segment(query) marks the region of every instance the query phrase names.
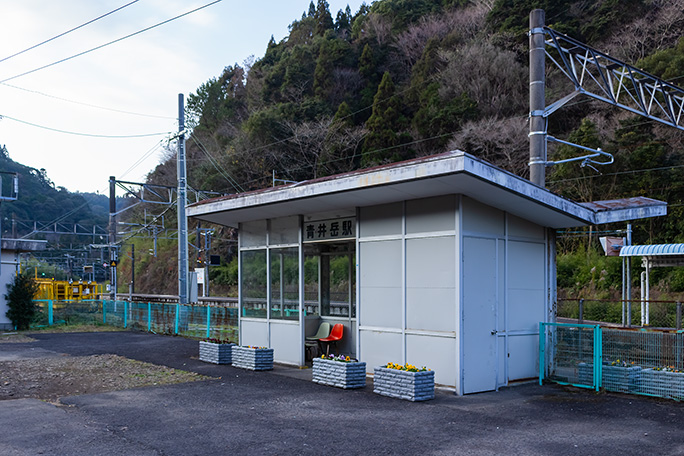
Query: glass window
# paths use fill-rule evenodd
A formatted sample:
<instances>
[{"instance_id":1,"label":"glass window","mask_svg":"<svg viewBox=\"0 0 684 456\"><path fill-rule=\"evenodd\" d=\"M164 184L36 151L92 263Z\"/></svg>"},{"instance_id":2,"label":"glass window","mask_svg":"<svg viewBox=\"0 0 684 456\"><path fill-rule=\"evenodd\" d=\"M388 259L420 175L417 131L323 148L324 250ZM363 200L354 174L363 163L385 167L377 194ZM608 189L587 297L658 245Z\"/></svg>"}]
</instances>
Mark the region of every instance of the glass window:
<instances>
[{"instance_id":1,"label":"glass window","mask_svg":"<svg viewBox=\"0 0 684 456\"><path fill-rule=\"evenodd\" d=\"M305 249L310 251L305 255L304 264L305 286L304 307L307 315L320 315L319 297L319 270L320 258L317 253L311 252L312 248L308 247Z\"/></svg>"},{"instance_id":2,"label":"glass window","mask_svg":"<svg viewBox=\"0 0 684 456\"><path fill-rule=\"evenodd\" d=\"M267 308L267 297L266 250L241 251L241 269L242 291L242 317L249 317L266 318Z\"/></svg>"},{"instance_id":3,"label":"glass window","mask_svg":"<svg viewBox=\"0 0 684 456\"><path fill-rule=\"evenodd\" d=\"M299 319L299 259L297 246L292 248L274 249L270 250L270 263L271 295L270 299L271 311L271 318L284 319Z\"/></svg>"},{"instance_id":4,"label":"glass window","mask_svg":"<svg viewBox=\"0 0 684 456\"><path fill-rule=\"evenodd\" d=\"M328 281L327 293L323 293L321 301L322 311L322 315L344 317L355 316L355 275L353 269L352 270L354 254L343 254L341 255L329 255L322 257L323 271L328 274Z\"/></svg>"}]
</instances>

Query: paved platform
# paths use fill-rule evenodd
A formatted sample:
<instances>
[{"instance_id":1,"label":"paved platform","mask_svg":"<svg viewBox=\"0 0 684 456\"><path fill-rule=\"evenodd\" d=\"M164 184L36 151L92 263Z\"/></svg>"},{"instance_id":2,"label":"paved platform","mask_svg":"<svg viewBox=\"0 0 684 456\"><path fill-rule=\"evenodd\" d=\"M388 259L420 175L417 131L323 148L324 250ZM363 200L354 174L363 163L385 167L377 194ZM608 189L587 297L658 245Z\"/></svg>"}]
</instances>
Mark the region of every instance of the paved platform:
<instances>
[{"instance_id":1,"label":"paved platform","mask_svg":"<svg viewBox=\"0 0 684 456\"><path fill-rule=\"evenodd\" d=\"M684 454L684 404L661 399L602 393L553 385L526 384L489 393L458 397L447 391L438 391L434 400L416 404L373 394L371 386L358 390L343 390L314 384L310 379L310 371L278 366L271 372L254 372L199 362L197 342L183 338L131 332L68 334L37 334L38 341L28 344L0 344L0 359L9 354L14 359L24 353L85 355L107 353L202 373L215 378L200 382L67 397L57 406L34 399L0 400L0 455L208 455L319 455L323 454L418 455L673 455Z\"/></svg>"}]
</instances>

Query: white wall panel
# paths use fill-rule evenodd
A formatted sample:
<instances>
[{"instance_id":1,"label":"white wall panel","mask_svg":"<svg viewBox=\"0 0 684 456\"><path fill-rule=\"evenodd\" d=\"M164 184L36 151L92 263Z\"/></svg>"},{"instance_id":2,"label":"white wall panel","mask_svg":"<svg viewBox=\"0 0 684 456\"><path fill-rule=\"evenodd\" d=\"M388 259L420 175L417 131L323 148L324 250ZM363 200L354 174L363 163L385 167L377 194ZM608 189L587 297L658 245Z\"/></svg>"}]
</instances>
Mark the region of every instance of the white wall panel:
<instances>
[{"instance_id":1,"label":"white wall panel","mask_svg":"<svg viewBox=\"0 0 684 456\"><path fill-rule=\"evenodd\" d=\"M402 302L402 266L401 243L400 239L391 241L363 242L359 245L360 252L360 317L363 325L391 327L401 328Z\"/></svg>"},{"instance_id":2,"label":"white wall panel","mask_svg":"<svg viewBox=\"0 0 684 456\"><path fill-rule=\"evenodd\" d=\"M299 325L286 322L271 321L270 329L271 331L271 345L274 349L274 361L279 362L298 365L300 361L300 354L303 349L300 339L300 329Z\"/></svg>"},{"instance_id":3,"label":"white wall panel","mask_svg":"<svg viewBox=\"0 0 684 456\"><path fill-rule=\"evenodd\" d=\"M440 237L438 238L412 239L407 240L407 327L413 329L444 331L455 331L456 313L456 280L455 237Z\"/></svg>"},{"instance_id":4,"label":"white wall panel","mask_svg":"<svg viewBox=\"0 0 684 456\"><path fill-rule=\"evenodd\" d=\"M509 358L509 380L516 380L533 378L538 376L538 335L528 335L524 336L509 336L508 340L510 357Z\"/></svg>"},{"instance_id":5,"label":"white wall panel","mask_svg":"<svg viewBox=\"0 0 684 456\"><path fill-rule=\"evenodd\" d=\"M240 343L241 345L262 346L268 346L268 324L266 320L258 321L241 319L241 338Z\"/></svg>"},{"instance_id":6,"label":"white wall panel","mask_svg":"<svg viewBox=\"0 0 684 456\"><path fill-rule=\"evenodd\" d=\"M543 227L527 220L508 214L508 235L512 237L522 237L538 239L542 241L545 239L545 233Z\"/></svg>"},{"instance_id":7,"label":"white wall panel","mask_svg":"<svg viewBox=\"0 0 684 456\"><path fill-rule=\"evenodd\" d=\"M359 236L362 238L376 236L399 235L402 233L403 203L395 203L391 204L381 205L360 208L360 231Z\"/></svg>"},{"instance_id":8,"label":"white wall panel","mask_svg":"<svg viewBox=\"0 0 684 456\"><path fill-rule=\"evenodd\" d=\"M435 383L446 385L455 385L457 373L455 364L456 354L456 342L454 337L440 337L424 335L412 335L410 334L406 336L407 356L407 362L415 365L420 368L424 366L435 372Z\"/></svg>"},{"instance_id":9,"label":"white wall panel","mask_svg":"<svg viewBox=\"0 0 684 456\"><path fill-rule=\"evenodd\" d=\"M402 363L402 335L398 333L391 333L372 330L366 330L362 329L360 332L360 342L361 349L360 360L367 363L367 372L373 373L375 367L386 364L389 362Z\"/></svg>"},{"instance_id":10,"label":"white wall panel","mask_svg":"<svg viewBox=\"0 0 684 456\"><path fill-rule=\"evenodd\" d=\"M504 212L486 205L480 203L467 197L462 197L462 225L464 232L493 236L503 236L505 233Z\"/></svg>"},{"instance_id":11,"label":"white wall panel","mask_svg":"<svg viewBox=\"0 0 684 456\"><path fill-rule=\"evenodd\" d=\"M451 231L455 230L455 219L456 195L448 195L439 197L411 200L406 202L406 233L411 234L427 232L447 231Z\"/></svg>"}]
</instances>

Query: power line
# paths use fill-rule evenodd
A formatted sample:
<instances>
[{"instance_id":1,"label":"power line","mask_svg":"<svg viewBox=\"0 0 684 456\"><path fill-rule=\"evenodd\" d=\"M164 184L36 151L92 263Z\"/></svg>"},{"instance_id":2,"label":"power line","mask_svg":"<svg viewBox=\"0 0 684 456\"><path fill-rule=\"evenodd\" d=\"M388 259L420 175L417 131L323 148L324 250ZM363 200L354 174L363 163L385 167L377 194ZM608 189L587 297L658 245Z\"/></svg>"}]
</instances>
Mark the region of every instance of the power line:
<instances>
[{"instance_id":1,"label":"power line","mask_svg":"<svg viewBox=\"0 0 684 456\"><path fill-rule=\"evenodd\" d=\"M2 83L39 71L75 58L116 43L150 30L203 9L214 4L218 3L223 0L214 0L214 1L177 16L125 36L90 49L71 56L25 72L5 79L0 81Z\"/></svg>"},{"instance_id":2,"label":"power line","mask_svg":"<svg viewBox=\"0 0 684 456\"><path fill-rule=\"evenodd\" d=\"M0 114L0 119L7 119L24 124L43 129L55 132L72 135L89 137L102 138L115 139L136 138L166 135L170 134L172 132L165 132L144 134L132 135L110 135L94 134L75 132L58 129L40 125L5 115Z\"/></svg>"},{"instance_id":3,"label":"power line","mask_svg":"<svg viewBox=\"0 0 684 456\"><path fill-rule=\"evenodd\" d=\"M122 173L120 177L123 178L136 167L140 164L159 148L160 148L163 142L166 141L166 137L158 142L134 163L123 173Z\"/></svg>"},{"instance_id":4,"label":"power line","mask_svg":"<svg viewBox=\"0 0 684 456\"><path fill-rule=\"evenodd\" d=\"M210 162L219 173L233 186L234 190L245 192L244 188L214 159L203 144L199 140L195 135L191 135L191 139L195 142L199 149L206 155Z\"/></svg>"},{"instance_id":5,"label":"power line","mask_svg":"<svg viewBox=\"0 0 684 456\"><path fill-rule=\"evenodd\" d=\"M54 40L70 33L103 18L123 9L133 4L138 2L140 0L134 0L129 3L107 13L89 21L67 31L32 46L7 57L0 59L0 62L2 62L17 56Z\"/></svg>"},{"instance_id":6,"label":"power line","mask_svg":"<svg viewBox=\"0 0 684 456\"><path fill-rule=\"evenodd\" d=\"M2 83L4 86L47 97L71 103L94 108L120 113L143 117L166 119L175 119L175 117L169 116L164 116L147 114L128 111L105 107L92 104L69 99L52 95L46 93L17 86L5 83Z\"/></svg>"}]
</instances>

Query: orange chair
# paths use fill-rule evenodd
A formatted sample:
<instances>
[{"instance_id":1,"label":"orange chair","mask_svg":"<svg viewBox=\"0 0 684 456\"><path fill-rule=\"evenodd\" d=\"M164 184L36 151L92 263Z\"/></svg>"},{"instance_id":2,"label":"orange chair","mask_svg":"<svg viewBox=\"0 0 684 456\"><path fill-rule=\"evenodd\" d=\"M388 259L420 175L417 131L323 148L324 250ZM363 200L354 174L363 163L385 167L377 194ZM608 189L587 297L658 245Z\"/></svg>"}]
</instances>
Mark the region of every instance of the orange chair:
<instances>
[{"instance_id":1,"label":"orange chair","mask_svg":"<svg viewBox=\"0 0 684 456\"><path fill-rule=\"evenodd\" d=\"M330 344L334 344L336 345L338 341L342 340L344 331L344 324L335 324L332 329L328 337L319 339L319 341L326 344L326 354L330 354L329 353Z\"/></svg>"}]
</instances>

